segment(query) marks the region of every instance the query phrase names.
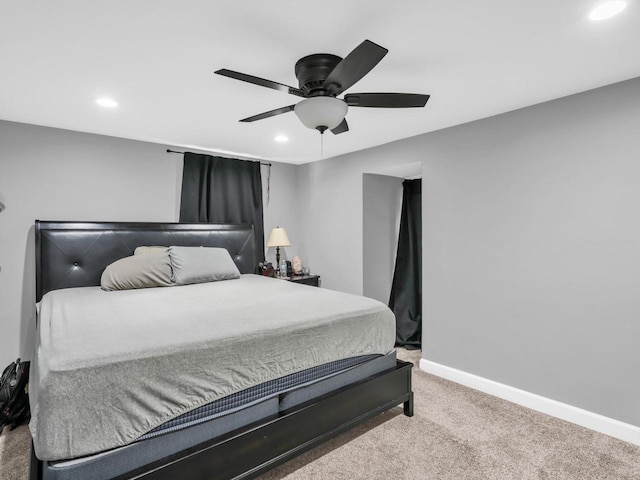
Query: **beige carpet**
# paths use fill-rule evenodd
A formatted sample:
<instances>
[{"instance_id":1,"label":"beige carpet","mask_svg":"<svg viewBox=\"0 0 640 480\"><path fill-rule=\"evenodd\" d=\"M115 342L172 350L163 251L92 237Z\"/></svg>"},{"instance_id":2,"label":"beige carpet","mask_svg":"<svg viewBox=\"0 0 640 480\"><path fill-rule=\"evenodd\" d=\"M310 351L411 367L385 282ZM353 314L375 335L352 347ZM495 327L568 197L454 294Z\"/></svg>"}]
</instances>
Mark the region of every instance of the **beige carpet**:
<instances>
[{"instance_id":1,"label":"beige carpet","mask_svg":"<svg viewBox=\"0 0 640 480\"><path fill-rule=\"evenodd\" d=\"M415 415L411 418L403 416L401 407L397 407L261 476L260 480L315 480L396 479L437 480L494 479L525 480L529 479L640 480L640 448L618 440L493 397L422 372L417 367L421 352L399 351L399 357L415 362L413 381L415 396ZM0 480L26 480L29 450L27 429L23 427L0 437Z\"/></svg>"},{"instance_id":2,"label":"beige carpet","mask_svg":"<svg viewBox=\"0 0 640 480\"><path fill-rule=\"evenodd\" d=\"M27 480L30 451L30 438L27 426L21 426L10 432L9 427L5 427L0 434L0 480Z\"/></svg>"}]
</instances>

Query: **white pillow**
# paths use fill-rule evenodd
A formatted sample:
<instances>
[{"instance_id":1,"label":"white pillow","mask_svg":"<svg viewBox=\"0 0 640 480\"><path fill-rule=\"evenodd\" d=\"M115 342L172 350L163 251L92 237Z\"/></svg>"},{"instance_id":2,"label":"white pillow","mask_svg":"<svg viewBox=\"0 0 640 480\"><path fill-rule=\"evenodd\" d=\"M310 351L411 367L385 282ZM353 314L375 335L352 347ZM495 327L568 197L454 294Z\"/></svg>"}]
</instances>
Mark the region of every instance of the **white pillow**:
<instances>
[{"instance_id":1,"label":"white pillow","mask_svg":"<svg viewBox=\"0 0 640 480\"><path fill-rule=\"evenodd\" d=\"M240 273L227 250L223 248L207 247L188 247L170 246L168 252L173 272L173 279L177 285L184 285L196 283L210 282L240 278Z\"/></svg>"}]
</instances>

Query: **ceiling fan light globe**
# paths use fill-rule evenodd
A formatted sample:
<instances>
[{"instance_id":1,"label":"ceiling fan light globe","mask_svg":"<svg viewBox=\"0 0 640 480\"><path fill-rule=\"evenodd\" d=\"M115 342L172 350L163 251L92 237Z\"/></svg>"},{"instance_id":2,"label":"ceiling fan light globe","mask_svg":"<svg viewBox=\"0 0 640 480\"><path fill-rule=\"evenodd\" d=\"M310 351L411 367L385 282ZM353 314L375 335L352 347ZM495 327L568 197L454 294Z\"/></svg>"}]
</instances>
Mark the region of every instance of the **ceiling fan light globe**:
<instances>
[{"instance_id":1,"label":"ceiling fan light globe","mask_svg":"<svg viewBox=\"0 0 640 480\"><path fill-rule=\"evenodd\" d=\"M305 99L295 105L294 110L299 119L307 128L316 129L319 127L325 127L329 129L337 127L345 117L349 108L345 102L334 97L323 97L321 96Z\"/></svg>"}]
</instances>

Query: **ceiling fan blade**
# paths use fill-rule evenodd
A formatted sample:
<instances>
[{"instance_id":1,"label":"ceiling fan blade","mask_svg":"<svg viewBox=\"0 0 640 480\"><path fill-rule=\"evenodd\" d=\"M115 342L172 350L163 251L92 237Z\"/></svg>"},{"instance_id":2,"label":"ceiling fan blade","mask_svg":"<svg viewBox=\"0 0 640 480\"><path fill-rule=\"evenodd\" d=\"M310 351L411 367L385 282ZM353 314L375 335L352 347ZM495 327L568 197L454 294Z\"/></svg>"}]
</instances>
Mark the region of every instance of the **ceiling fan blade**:
<instances>
[{"instance_id":1,"label":"ceiling fan blade","mask_svg":"<svg viewBox=\"0 0 640 480\"><path fill-rule=\"evenodd\" d=\"M220 75L239 80L257 85L277 90L302 97L306 97L306 94L300 89L286 85L250 75L226 69L221 69L215 72L215 73Z\"/></svg>"},{"instance_id":2,"label":"ceiling fan blade","mask_svg":"<svg viewBox=\"0 0 640 480\"><path fill-rule=\"evenodd\" d=\"M289 106L280 108L269 111L249 117L240 120L240 122L251 122L259 120L286 113L294 110L295 105L291 105Z\"/></svg>"},{"instance_id":3,"label":"ceiling fan blade","mask_svg":"<svg viewBox=\"0 0 640 480\"><path fill-rule=\"evenodd\" d=\"M343 119L341 123L338 126L331 129L331 132L336 135L342 133L349 131L349 128L346 119Z\"/></svg>"},{"instance_id":4,"label":"ceiling fan blade","mask_svg":"<svg viewBox=\"0 0 640 480\"><path fill-rule=\"evenodd\" d=\"M350 87L362 78L378 64L383 57L387 54L388 50L368 40L365 40L351 52L333 69L324 82L323 86L331 95L337 95Z\"/></svg>"},{"instance_id":5,"label":"ceiling fan blade","mask_svg":"<svg viewBox=\"0 0 640 480\"><path fill-rule=\"evenodd\" d=\"M429 99L431 95L399 93L356 93L345 95L344 100L349 106L358 107L398 108L424 107Z\"/></svg>"}]
</instances>

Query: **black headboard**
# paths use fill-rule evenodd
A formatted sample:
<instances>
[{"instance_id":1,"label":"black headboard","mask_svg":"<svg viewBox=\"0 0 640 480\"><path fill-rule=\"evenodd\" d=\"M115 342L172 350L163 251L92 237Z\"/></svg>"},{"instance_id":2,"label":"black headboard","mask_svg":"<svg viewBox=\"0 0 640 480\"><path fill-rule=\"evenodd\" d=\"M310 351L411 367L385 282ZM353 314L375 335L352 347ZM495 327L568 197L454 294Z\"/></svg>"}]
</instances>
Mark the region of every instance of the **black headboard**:
<instances>
[{"instance_id":1,"label":"black headboard","mask_svg":"<svg viewBox=\"0 0 640 480\"><path fill-rule=\"evenodd\" d=\"M49 291L63 288L100 285L100 279L105 267L118 259L132 255L136 247L145 245L225 247L242 273L255 273L257 264L253 226L249 224L189 224L167 223L122 223L37 221L35 225L36 245L36 297L38 302Z\"/></svg>"}]
</instances>

